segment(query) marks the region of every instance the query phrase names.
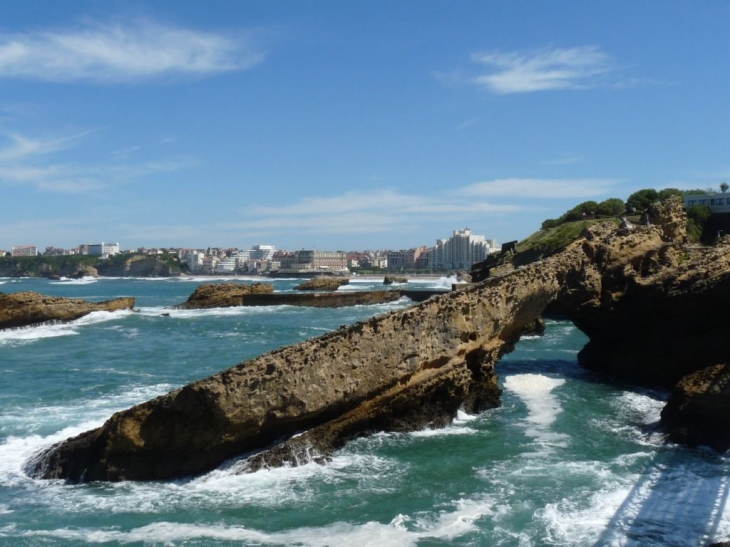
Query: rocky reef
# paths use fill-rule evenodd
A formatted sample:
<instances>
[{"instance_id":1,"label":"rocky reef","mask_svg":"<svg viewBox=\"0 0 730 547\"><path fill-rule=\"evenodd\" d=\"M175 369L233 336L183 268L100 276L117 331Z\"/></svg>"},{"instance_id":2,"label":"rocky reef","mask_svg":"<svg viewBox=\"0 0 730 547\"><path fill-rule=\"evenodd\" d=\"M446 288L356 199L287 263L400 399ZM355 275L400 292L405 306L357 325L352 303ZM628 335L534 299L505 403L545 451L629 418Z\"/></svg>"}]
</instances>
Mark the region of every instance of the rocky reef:
<instances>
[{"instance_id":1,"label":"rocky reef","mask_svg":"<svg viewBox=\"0 0 730 547\"><path fill-rule=\"evenodd\" d=\"M308 280L296 286L294 289L304 291L319 291L317 290L332 291L336 290L341 286L349 284L349 278L344 277L326 276L319 276Z\"/></svg>"},{"instance_id":2,"label":"rocky reef","mask_svg":"<svg viewBox=\"0 0 730 547\"><path fill-rule=\"evenodd\" d=\"M96 303L80 299L48 296L29 291L8 294L0 293L0 329L21 327L53 321L69 321L77 319L94 311L114 311L124 309L133 309L135 302L135 298L122 298Z\"/></svg>"},{"instance_id":3,"label":"rocky reef","mask_svg":"<svg viewBox=\"0 0 730 547\"><path fill-rule=\"evenodd\" d=\"M225 307L242 306L247 296L257 294L270 294L274 292L274 288L272 284L259 283L248 284L234 283L218 283L216 284L203 284L199 286L188 299L187 301L177 306L180 309L203 309Z\"/></svg>"},{"instance_id":4,"label":"rocky reef","mask_svg":"<svg viewBox=\"0 0 730 547\"><path fill-rule=\"evenodd\" d=\"M407 283L408 281L407 277L402 276L390 275L384 275L383 285L402 284Z\"/></svg>"},{"instance_id":5,"label":"rocky reef","mask_svg":"<svg viewBox=\"0 0 730 547\"><path fill-rule=\"evenodd\" d=\"M590 226L583 236L550 257L452 292L431 298L417 306L373 318L308 341L274 351L112 416L103 426L49 448L28 465L32 476L78 481L171 479L208 472L229 458L248 455L247 469L324 457L350 439L377 431L409 430L447 424L461 407L473 413L500 404L495 364L527 332L534 331L545 310L562 312L589 336L590 341L579 357L581 364L616 378L653 385L673 386L684 376L725 362L730 346L727 323L721 320L730 301L730 241L709 249L684 245L682 203L673 199L652 214L657 224L626 229L609 223ZM713 402L692 405L684 429L690 431L707 412L718 412ZM713 379L694 382L701 389L714 389L718 384Z\"/></svg>"}]
</instances>

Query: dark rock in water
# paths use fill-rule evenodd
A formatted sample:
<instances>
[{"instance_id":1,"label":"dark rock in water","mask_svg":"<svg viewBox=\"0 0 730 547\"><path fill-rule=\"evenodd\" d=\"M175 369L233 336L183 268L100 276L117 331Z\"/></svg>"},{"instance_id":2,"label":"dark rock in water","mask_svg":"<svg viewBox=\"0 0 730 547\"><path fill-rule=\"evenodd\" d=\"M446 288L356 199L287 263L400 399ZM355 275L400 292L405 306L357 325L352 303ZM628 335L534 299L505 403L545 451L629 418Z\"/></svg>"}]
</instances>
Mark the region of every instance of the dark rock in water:
<instances>
[{"instance_id":1,"label":"dark rock in water","mask_svg":"<svg viewBox=\"0 0 730 547\"><path fill-rule=\"evenodd\" d=\"M730 378L730 365L723 364L700 370L683 378L672 391L667 404L662 411L662 420L664 428L668 435L668 440L693 446L706 445L722 452L730 449Z\"/></svg>"},{"instance_id":2,"label":"dark rock in water","mask_svg":"<svg viewBox=\"0 0 730 547\"><path fill-rule=\"evenodd\" d=\"M112 416L103 426L49 448L28 466L35 477L64 478L72 481L172 479L207 472L231 457L249 454L248 469L314 459L322 462L345 441L377 431L404 431L450 423L459 408L476 412L499 404L495 364L526 333L540 331L538 320L546 310L569 317L591 340L578 358L583 365L622 379L670 387L686 375L723 362L730 353L730 329L723 316L730 305L730 244L703 249L682 245L681 223L670 218L683 216L682 200L669 200L652 216L658 224L623 230L612 224L594 224L582 237L546 259L453 292L430 298L419 305L340 329L330 334L271 352ZM727 397L718 402L685 404L684 408L712 409L730 416ZM689 428L697 427L699 413L690 413ZM675 419L668 409L667 420Z\"/></svg>"},{"instance_id":3,"label":"dark rock in water","mask_svg":"<svg viewBox=\"0 0 730 547\"><path fill-rule=\"evenodd\" d=\"M319 277L315 277L300 284L295 287L296 290L301 290L314 291L319 290L332 291L336 290L341 286L349 284L349 278L344 277L326 276L321 276Z\"/></svg>"},{"instance_id":4,"label":"dark rock in water","mask_svg":"<svg viewBox=\"0 0 730 547\"><path fill-rule=\"evenodd\" d=\"M408 283L407 277L398 276L392 275L385 275L383 283L384 285L401 284Z\"/></svg>"},{"instance_id":5,"label":"dark rock in water","mask_svg":"<svg viewBox=\"0 0 730 547\"><path fill-rule=\"evenodd\" d=\"M180 309L205 309L209 308L243 306L246 296L256 294L269 294L274 292L274 288L272 284L257 283L250 284L230 283L219 283L215 284L201 284L188 299L187 301L177 306Z\"/></svg>"},{"instance_id":6,"label":"dark rock in water","mask_svg":"<svg viewBox=\"0 0 730 547\"><path fill-rule=\"evenodd\" d=\"M114 311L122 309L133 309L135 302L135 298L120 298L104 302L94 303L79 299L48 296L33 292L26 291L17 293L8 294L0 293L0 329L11 328L33 325L51 321L68 321L76 319L95 311Z\"/></svg>"}]
</instances>

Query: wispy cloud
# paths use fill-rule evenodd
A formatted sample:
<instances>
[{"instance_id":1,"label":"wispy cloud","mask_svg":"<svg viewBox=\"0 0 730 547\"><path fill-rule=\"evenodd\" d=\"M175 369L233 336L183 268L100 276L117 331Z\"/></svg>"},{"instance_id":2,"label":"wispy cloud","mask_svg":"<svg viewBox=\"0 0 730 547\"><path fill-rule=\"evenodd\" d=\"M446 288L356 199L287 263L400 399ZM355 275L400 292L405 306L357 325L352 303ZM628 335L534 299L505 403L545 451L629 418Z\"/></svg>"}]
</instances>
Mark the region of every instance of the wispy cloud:
<instances>
[{"instance_id":1,"label":"wispy cloud","mask_svg":"<svg viewBox=\"0 0 730 547\"><path fill-rule=\"evenodd\" d=\"M597 86L598 78L614 69L613 58L594 46L583 46L568 49L548 48L523 52L507 52L497 51L476 53L472 55L472 60L488 69L488 73L474 77L472 82L496 94L509 94L564 89L582 89Z\"/></svg>"},{"instance_id":2,"label":"wispy cloud","mask_svg":"<svg viewBox=\"0 0 730 547\"><path fill-rule=\"evenodd\" d=\"M479 182L468 186L463 189L464 194L475 197L521 197L525 199L558 199L591 197L605 195L622 181L612 179L552 179L530 178L508 178L484 182Z\"/></svg>"},{"instance_id":3,"label":"wispy cloud","mask_svg":"<svg viewBox=\"0 0 730 547\"><path fill-rule=\"evenodd\" d=\"M127 25L87 24L83 28L66 31L45 31L0 35L0 78L24 78L57 82L87 81L101 83L135 82L163 76L176 75L202 76L224 72L248 69L262 61L265 55L242 38L169 26L146 21Z\"/></svg>"},{"instance_id":4,"label":"wispy cloud","mask_svg":"<svg viewBox=\"0 0 730 547\"><path fill-rule=\"evenodd\" d=\"M150 161L131 163L94 164L61 162L55 160L55 154L73 146L92 131L86 131L74 135L53 139L35 139L16 134L9 135L9 142L4 148L0 148L0 185L21 185L30 186L40 191L59 193L78 193L101 189L109 186L127 183L152 174L173 172L196 165L193 160L175 161Z\"/></svg>"},{"instance_id":5,"label":"wispy cloud","mask_svg":"<svg viewBox=\"0 0 730 547\"><path fill-rule=\"evenodd\" d=\"M416 195L389 189L367 192L355 191L333 196L308 197L289 203L281 203L276 206L253 206L241 211L247 220L226 225L229 229L252 230L272 233L298 231L304 233L382 233L400 229L408 225L422 225L436 218L441 222L467 222L514 213L542 210L545 206L536 202L546 199L568 199L603 196L611 191L620 181L609 179L563 179L511 178L476 183L431 195Z\"/></svg>"}]
</instances>

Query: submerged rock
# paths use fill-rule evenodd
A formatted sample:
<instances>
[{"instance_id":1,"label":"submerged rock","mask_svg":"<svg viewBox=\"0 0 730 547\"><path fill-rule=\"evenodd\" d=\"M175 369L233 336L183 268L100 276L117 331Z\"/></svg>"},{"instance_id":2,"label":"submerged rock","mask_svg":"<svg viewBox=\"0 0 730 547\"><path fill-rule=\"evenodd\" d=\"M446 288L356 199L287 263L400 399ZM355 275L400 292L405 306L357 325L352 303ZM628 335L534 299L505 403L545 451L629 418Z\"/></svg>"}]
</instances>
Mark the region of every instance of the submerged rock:
<instances>
[{"instance_id":1,"label":"submerged rock","mask_svg":"<svg viewBox=\"0 0 730 547\"><path fill-rule=\"evenodd\" d=\"M591 339L578 358L581 364L622 379L653 385L673 385L682 377L719 362L730 353L730 327L722 318L730 302L730 244L709 248L683 247L680 223L670 222L672 234L662 231L662 209L655 211L659 225L622 229L613 224L593 225L584 235L553 256L459 290L431 298L417 306L373 318L308 341L271 352L112 416L103 426L49 448L30 463L29 472L35 477L62 478L74 481L171 479L207 472L231 457L249 455L247 469L325 458L348 440L377 431L402 431L449 424L460 407L474 413L500 404L494 364L526 333L540 330L539 318L546 310L562 312ZM681 214L681 201L670 201L665 207L668 216ZM726 402L717 407L728 415Z\"/></svg>"},{"instance_id":2,"label":"submerged rock","mask_svg":"<svg viewBox=\"0 0 730 547\"><path fill-rule=\"evenodd\" d=\"M133 309L135 302L135 298L120 298L103 302L95 303L80 299L48 296L29 291L9 294L0 293L0 329L12 328L33 325L53 321L69 321L77 319L94 311L114 311L124 309Z\"/></svg>"},{"instance_id":3,"label":"submerged rock","mask_svg":"<svg viewBox=\"0 0 730 547\"><path fill-rule=\"evenodd\" d=\"M384 275L383 285L401 284L408 283L407 277L391 275Z\"/></svg>"}]
</instances>

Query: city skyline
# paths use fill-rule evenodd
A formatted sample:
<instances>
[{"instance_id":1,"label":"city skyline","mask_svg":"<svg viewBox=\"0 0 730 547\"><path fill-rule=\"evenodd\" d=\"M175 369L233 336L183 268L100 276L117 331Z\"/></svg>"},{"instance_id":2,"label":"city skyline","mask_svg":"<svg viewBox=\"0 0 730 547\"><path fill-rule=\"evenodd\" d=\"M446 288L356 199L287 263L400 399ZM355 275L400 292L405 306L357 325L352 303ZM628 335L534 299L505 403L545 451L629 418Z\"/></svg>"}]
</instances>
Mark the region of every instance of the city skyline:
<instances>
[{"instance_id":1,"label":"city skyline","mask_svg":"<svg viewBox=\"0 0 730 547\"><path fill-rule=\"evenodd\" d=\"M604 3L468 2L303 2L223 1L210 5L166 1L82 1L64 5L46 0L5 5L0 26L0 250L23 244L69 248L104 236L126 247L239 247L267 240L287 249L405 249L435 241L464 225L501 242L523 239L580 201L625 198L640 188L707 188L729 178L724 136L728 112L724 92L728 65L723 38L730 5L722 2Z\"/></svg>"}]
</instances>

